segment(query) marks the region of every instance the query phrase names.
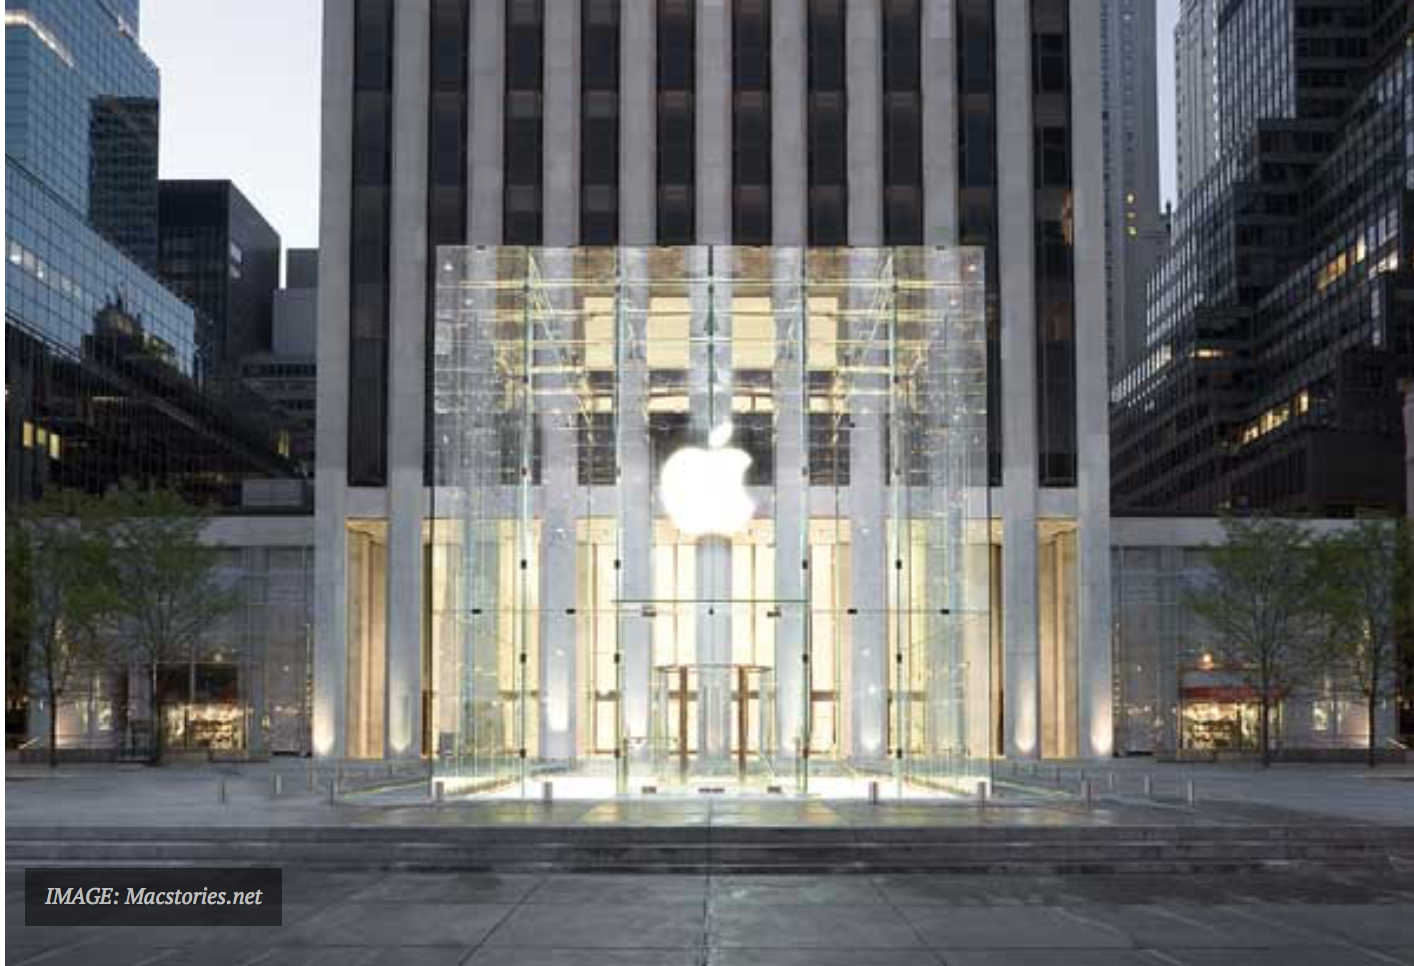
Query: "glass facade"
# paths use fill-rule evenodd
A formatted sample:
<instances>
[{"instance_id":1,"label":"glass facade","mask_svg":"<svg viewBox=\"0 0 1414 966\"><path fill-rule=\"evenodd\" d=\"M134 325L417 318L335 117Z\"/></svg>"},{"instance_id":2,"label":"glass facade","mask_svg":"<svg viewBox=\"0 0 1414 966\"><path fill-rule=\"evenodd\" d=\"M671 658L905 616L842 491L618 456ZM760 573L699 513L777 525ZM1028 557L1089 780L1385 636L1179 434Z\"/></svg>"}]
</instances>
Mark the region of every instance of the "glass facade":
<instances>
[{"instance_id":1,"label":"glass facade","mask_svg":"<svg viewBox=\"0 0 1414 966\"><path fill-rule=\"evenodd\" d=\"M583 782L597 794L736 785L861 794L866 778L894 781L902 795L968 791L989 778L991 587L986 471L985 291L982 252L970 249L532 248L441 249L434 368L435 487L430 525L431 748L439 778L455 790L527 794L531 782L554 773L560 795ZM377 755L380 628L355 633L350 616L348 743ZM350 614L380 613L378 525L350 524Z\"/></svg>"},{"instance_id":2,"label":"glass facade","mask_svg":"<svg viewBox=\"0 0 1414 966\"><path fill-rule=\"evenodd\" d=\"M696 234L696 118L696 0L657 0L656 42L657 46L657 114L656 118L657 194L657 239L661 245L692 244Z\"/></svg>"},{"instance_id":3,"label":"glass facade","mask_svg":"<svg viewBox=\"0 0 1414 966\"><path fill-rule=\"evenodd\" d=\"M257 413L236 412L213 394L200 363L200 314L149 273L156 256L158 217L156 151L158 75L135 39L135 2L114 5L66 0L10 1L6 8L6 495L12 505L38 496L50 483L99 493L125 480L172 486L194 500L238 504L242 477L288 477L292 470L275 452L275 429Z\"/></svg>"}]
</instances>

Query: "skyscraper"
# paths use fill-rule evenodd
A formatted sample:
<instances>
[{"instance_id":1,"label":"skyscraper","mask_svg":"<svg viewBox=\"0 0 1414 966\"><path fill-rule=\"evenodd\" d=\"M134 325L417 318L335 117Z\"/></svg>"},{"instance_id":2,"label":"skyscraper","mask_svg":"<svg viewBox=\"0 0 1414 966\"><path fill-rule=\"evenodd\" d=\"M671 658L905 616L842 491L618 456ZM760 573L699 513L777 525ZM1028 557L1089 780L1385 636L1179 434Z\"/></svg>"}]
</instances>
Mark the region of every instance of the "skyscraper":
<instances>
[{"instance_id":1,"label":"skyscraper","mask_svg":"<svg viewBox=\"0 0 1414 966\"><path fill-rule=\"evenodd\" d=\"M1155 0L1104 0L1100 8L1104 70L1104 113L1108 308L1111 332L1111 372L1121 372L1142 357L1147 283L1166 237L1160 211Z\"/></svg>"},{"instance_id":2,"label":"skyscraper","mask_svg":"<svg viewBox=\"0 0 1414 966\"><path fill-rule=\"evenodd\" d=\"M1104 173L1100 20L1089 5L1058 0L776 0L617 2L613 0L327 0L325 7L323 171L321 200L315 750L319 755L411 755L464 745L473 712L513 759L571 760L647 740L643 710L655 664L686 653L700 667L727 615L711 612L712 581L745 581L753 537L688 541L661 516L651 456L695 438L719 393L757 482L776 493L752 524L778 563L759 563L764 596L780 602L766 625L733 611L730 634L785 681L813 680L806 704L842 709L837 731L821 728L786 752L875 760L905 754L900 683L886 668L906 664L888 635L886 575L913 565L887 561L888 501L902 498L900 445L863 387L889 370L884 347L827 348L854 331L826 308L853 304L815 288L837 271L842 286L871 285L881 301L842 310L878 313L908 290L909 271L949 271L934 246L975 246L982 277L990 453L972 490L983 517L992 491L1002 534L993 653L970 660L974 735L958 738L978 756L995 740L1011 754L1108 754L1111 745ZM450 491L430 484L443 439L430 437L464 358L436 343L467 307L433 311L437 291L527 306L477 344L496 345L519 324L530 338L537 430L504 413L467 457L524 492L522 577L451 563L441 546ZM762 283L777 278L780 299L822 313L813 345L796 329L770 351L811 357L809 429L794 443L781 381L792 369L746 351L700 357L729 330L785 324ZM794 609L803 589L781 513L788 504L812 508L801 532L818 533L819 610L839 614L839 631L804 676L779 650L815 623ZM613 361L594 332L596 304L633 306L635 277L652 289L678 277L683 290L649 311L648 329L676 343ZM648 481L642 517L609 515L635 552L602 558L588 497L601 478ZM634 630L656 605L602 602L586 584L592 560L656 597L676 593L695 617ZM471 664L491 611L536 629L504 663ZM624 398L655 400L637 429L625 428ZM563 368L544 355L562 325L573 346ZM477 697L507 673L521 695ZM618 631L574 616L618 612ZM447 484L455 492L477 478L468 466ZM763 276L722 285L745 265ZM941 687L943 666L933 662L926 689ZM667 558L695 561L693 571L668 569ZM884 313L870 332L895 331ZM715 389L691 388L708 371ZM629 377L646 360L642 388Z\"/></svg>"},{"instance_id":3,"label":"skyscraper","mask_svg":"<svg viewBox=\"0 0 1414 966\"><path fill-rule=\"evenodd\" d=\"M271 427L214 403L203 388L198 360L198 312L152 275L157 249L157 165L158 71L137 44L137 0L82 2L78 0L8 0L6 7L6 501L26 502L52 484L100 492L125 480L176 487L192 499L237 503L242 476L288 476L291 467L274 452Z\"/></svg>"},{"instance_id":4,"label":"skyscraper","mask_svg":"<svg viewBox=\"0 0 1414 966\"><path fill-rule=\"evenodd\" d=\"M1182 7L1174 35L1176 96L1176 175L1178 195L1181 199L1195 186L1218 157L1220 113L1218 102L1218 0L1181 0Z\"/></svg>"},{"instance_id":5,"label":"skyscraper","mask_svg":"<svg viewBox=\"0 0 1414 966\"><path fill-rule=\"evenodd\" d=\"M1409 254L1414 205L1414 113L1410 109L1414 10L1402 3L1231 0L1219 10L1220 158L1178 204L1172 245L1150 284L1147 358L1126 375L1115 392L1115 501L1129 510L1205 512L1226 508L1338 515L1402 507L1398 380L1414 369L1414 271Z\"/></svg>"}]
</instances>

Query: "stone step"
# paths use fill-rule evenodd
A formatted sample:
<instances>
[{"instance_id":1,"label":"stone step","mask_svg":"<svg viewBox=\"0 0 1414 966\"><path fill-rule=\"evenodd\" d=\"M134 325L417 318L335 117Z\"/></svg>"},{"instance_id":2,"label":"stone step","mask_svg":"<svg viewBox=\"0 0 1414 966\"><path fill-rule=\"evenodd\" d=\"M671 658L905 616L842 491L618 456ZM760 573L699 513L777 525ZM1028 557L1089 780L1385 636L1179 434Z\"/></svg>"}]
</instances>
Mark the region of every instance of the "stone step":
<instances>
[{"instance_id":1,"label":"stone step","mask_svg":"<svg viewBox=\"0 0 1414 966\"><path fill-rule=\"evenodd\" d=\"M7 831L7 862L10 866L155 864L248 865L324 868L494 869L504 871L578 870L767 872L816 871L1215 871L1301 866L1380 867L1414 862L1414 827L1344 826L1224 827L1220 826L1110 827L1102 837L1089 828L1018 829L986 828L848 828L844 829L709 827L370 827L246 827L65 829L14 827Z\"/></svg>"}]
</instances>

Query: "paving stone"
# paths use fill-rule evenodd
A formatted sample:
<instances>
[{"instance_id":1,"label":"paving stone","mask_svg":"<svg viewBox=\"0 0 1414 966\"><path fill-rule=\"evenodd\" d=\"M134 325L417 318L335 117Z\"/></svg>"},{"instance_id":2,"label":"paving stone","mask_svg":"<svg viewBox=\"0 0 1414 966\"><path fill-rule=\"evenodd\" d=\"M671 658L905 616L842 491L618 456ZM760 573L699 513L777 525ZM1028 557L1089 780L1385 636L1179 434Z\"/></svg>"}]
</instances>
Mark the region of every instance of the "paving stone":
<instances>
[{"instance_id":1,"label":"paving stone","mask_svg":"<svg viewBox=\"0 0 1414 966\"><path fill-rule=\"evenodd\" d=\"M468 962L466 966L702 966L702 950L698 948L669 950L643 949L556 949L490 946L479 949Z\"/></svg>"},{"instance_id":2,"label":"paving stone","mask_svg":"<svg viewBox=\"0 0 1414 966\"><path fill-rule=\"evenodd\" d=\"M811 905L866 906L885 904L884 896L869 878L861 876L730 875L712 877L711 896L714 905L737 903L753 905Z\"/></svg>"},{"instance_id":3,"label":"paving stone","mask_svg":"<svg viewBox=\"0 0 1414 966\"><path fill-rule=\"evenodd\" d=\"M323 910L303 921L282 931L274 940L276 945L329 946L477 946L514 907L507 905L481 905L362 903L347 903Z\"/></svg>"},{"instance_id":4,"label":"paving stone","mask_svg":"<svg viewBox=\"0 0 1414 966\"><path fill-rule=\"evenodd\" d=\"M1004 950L950 950L943 954L945 966L1172 966L1171 962L1140 950L1088 949L1029 950L1008 949Z\"/></svg>"},{"instance_id":5,"label":"paving stone","mask_svg":"<svg viewBox=\"0 0 1414 966\"><path fill-rule=\"evenodd\" d=\"M706 875L681 875L612 873L608 874L558 874L547 877L526 899L527 904L630 905L668 903L684 903L701 907L706 898L708 883Z\"/></svg>"},{"instance_id":6,"label":"paving stone","mask_svg":"<svg viewBox=\"0 0 1414 966\"><path fill-rule=\"evenodd\" d=\"M1253 906L1241 910L1249 917L1283 925L1309 936L1313 934L1336 937L1343 941L1363 945L1398 947L1414 945L1414 904L1401 904Z\"/></svg>"},{"instance_id":7,"label":"paving stone","mask_svg":"<svg viewBox=\"0 0 1414 966\"><path fill-rule=\"evenodd\" d=\"M435 903L446 904L474 903L513 904L525 899L543 880L544 876L489 873L391 873L376 877L348 897L351 902Z\"/></svg>"},{"instance_id":8,"label":"paving stone","mask_svg":"<svg viewBox=\"0 0 1414 966\"><path fill-rule=\"evenodd\" d=\"M791 906L726 904L713 909L709 922L708 944L715 947L739 947L755 949L895 949L921 946L918 934L898 912L886 906Z\"/></svg>"},{"instance_id":9,"label":"paving stone","mask_svg":"<svg viewBox=\"0 0 1414 966\"><path fill-rule=\"evenodd\" d=\"M493 947L544 947L566 949L609 949L630 948L667 950L693 948L701 945L703 932L703 906L684 903L663 903L654 905L526 904L519 907L489 936L486 945Z\"/></svg>"},{"instance_id":10,"label":"paving stone","mask_svg":"<svg viewBox=\"0 0 1414 966\"><path fill-rule=\"evenodd\" d=\"M1249 917L1221 907L1169 906L1093 906L1071 907L1070 914L1123 933L1134 946L1141 948L1173 949L1190 948L1285 948L1310 944L1310 934L1270 923L1255 921Z\"/></svg>"},{"instance_id":11,"label":"paving stone","mask_svg":"<svg viewBox=\"0 0 1414 966\"><path fill-rule=\"evenodd\" d=\"M1190 966L1389 966L1393 963L1414 963L1414 956L1400 955L1395 951L1366 952L1349 946L1310 945L1301 947L1280 949L1185 949L1164 951L1170 962Z\"/></svg>"},{"instance_id":12,"label":"paving stone","mask_svg":"<svg viewBox=\"0 0 1414 966\"><path fill-rule=\"evenodd\" d=\"M1081 949L1126 948L1133 944L1117 930L1077 918L1064 909L1051 907L1025 908L963 908L905 907L900 909L932 948L948 950L975 949Z\"/></svg>"},{"instance_id":13,"label":"paving stone","mask_svg":"<svg viewBox=\"0 0 1414 966\"><path fill-rule=\"evenodd\" d=\"M940 962L931 951L924 949L819 949L797 950L716 948L711 950L707 962L709 966L863 966L936 966Z\"/></svg>"}]
</instances>

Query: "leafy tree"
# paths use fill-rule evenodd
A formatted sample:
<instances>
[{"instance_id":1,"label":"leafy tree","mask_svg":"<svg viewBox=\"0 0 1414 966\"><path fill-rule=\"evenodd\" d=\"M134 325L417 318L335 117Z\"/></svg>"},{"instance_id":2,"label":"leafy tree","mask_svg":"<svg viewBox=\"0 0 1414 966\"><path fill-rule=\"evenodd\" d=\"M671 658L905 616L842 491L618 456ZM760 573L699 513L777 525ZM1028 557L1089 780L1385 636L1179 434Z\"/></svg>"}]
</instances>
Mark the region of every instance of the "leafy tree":
<instances>
[{"instance_id":1,"label":"leafy tree","mask_svg":"<svg viewBox=\"0 0 1414 966\"><path fill-rule=\"evenodd\" d=\"M1402 596L1408 597L1408 556L1409 528L1404 522L1364 520L1350 529L1332 534L1319 542L1321 579L1320 599L1329 619L1329 635L1325 657L1329 669L1340 684L1351 688L1367 703L1368 763L1373 768L1377 763L1377 711L1380 703L1397 697L1400 685L1400 658L1397 625Z\"/></svg>"},{"instance_id":2,"label":"leafy tree","mask_svg":"<svg viewBox=\"0 0 1414 966\"><path fill-rule=\"evenodd\" d=\"M162 701L159 676L162 666L191 659L204 634L239 605L239 593L222 587L216 575L221 551L201 540L208 518L206 511L187 503L171 491L123 488L104 500L122 565L115 569L116 609L132 661L148 674L150 711L154 731L152 761L160 761L163 752Z\"/></svg>"},{"instance_id":3,"label":"leafy tree","mask_svg":"<svg viewBox=\"0 0 1414 966\"><path fill-rule=\"evenodd\" d=\"M1271 764L1271 713L1294 687L1308 682L1326 625L1326 614L1318 599L1319 567L1309 533L1299 522L1265 517L1237 518L1223 518L1224 544L1208 547L1208 579L1185 595L1188 608L1216 631L1215 657L1223 665L1241 676L1260 701L1259 740L1263 767Z\"/></svg>"},{"instance_id":4,"label":"leafy tree","mask_svg":"<svg viewBox=\"0 0 1414 966\"><path fill-rule=\"evenodd\" d=\"M108 621L115 612L112 577L114 560L111 530L94 499L78 492L53 491L18 512L8 543L26 574L20 619L27 628L29 648L27 674L31 694L46 702L48 711L50 767L58 765L57 728L60 701L69 693L77 674L105 661L109 652ZM7 592L12 585L7 572Z\"/></svg>"},{"instance_id":5,"label":"leafy tree","mask_svg":"<svg viewBox=\"0 0 1414 966\"><path fill-rule=\"evenodd\" d=\"M6 523L5 589L6 706L8 727L10 714L22 713L31 691L30 653L33 630L33 579L28 540L18 518L12 516Z\"/></svg>"}]
</instances>

